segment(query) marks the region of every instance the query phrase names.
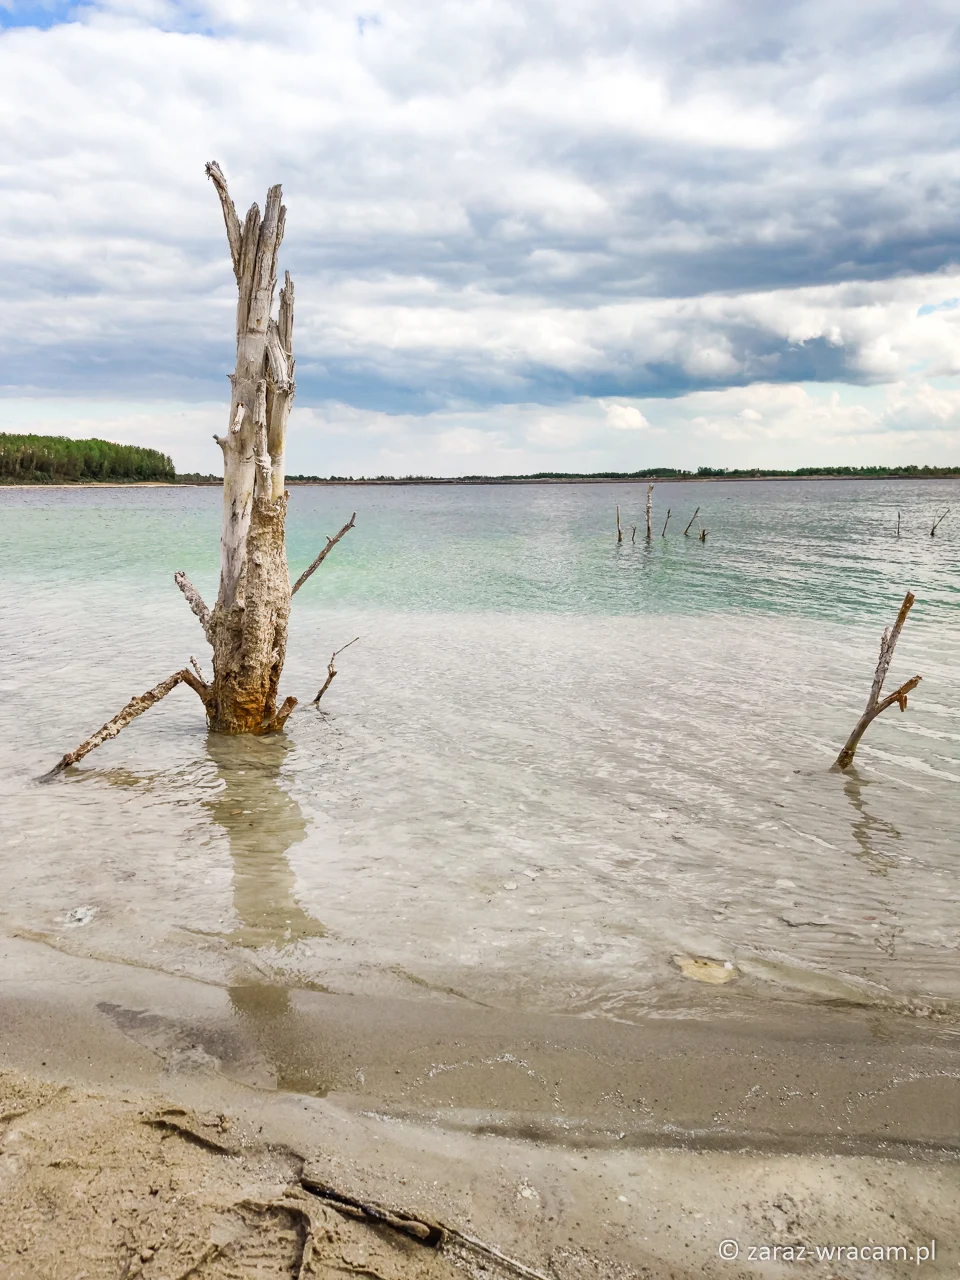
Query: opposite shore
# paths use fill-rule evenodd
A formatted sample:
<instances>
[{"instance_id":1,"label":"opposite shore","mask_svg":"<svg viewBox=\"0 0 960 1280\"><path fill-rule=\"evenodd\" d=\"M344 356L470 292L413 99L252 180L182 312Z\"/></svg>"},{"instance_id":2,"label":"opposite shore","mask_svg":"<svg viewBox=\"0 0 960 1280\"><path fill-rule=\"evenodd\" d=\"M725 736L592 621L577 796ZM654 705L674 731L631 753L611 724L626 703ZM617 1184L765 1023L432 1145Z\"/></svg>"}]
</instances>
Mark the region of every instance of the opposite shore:
<instances>
[{"instance_id":1,"label":"opposite shore","mask_svg":"<svg viewBox=\"0 0 960 1280\"><path fill-rule=\"evenodd\" d=\"M713 483L764 481L817 481L872 480L879 481L902 480L941 480L960 479L960 468L933 472L895 472L880 474L821 473L810 475L771 473L712 475L672 474L602 476L576 475L557 477L511 477L313 478L286 477L286 485L294 487L507 486L514 485L627 484ZM168 481L152 481L87 480L72 482L39 480L27 483L0 482L0 489L33 489L222 487L222 479L214 477Z\"/></svg>"}]
</instances>

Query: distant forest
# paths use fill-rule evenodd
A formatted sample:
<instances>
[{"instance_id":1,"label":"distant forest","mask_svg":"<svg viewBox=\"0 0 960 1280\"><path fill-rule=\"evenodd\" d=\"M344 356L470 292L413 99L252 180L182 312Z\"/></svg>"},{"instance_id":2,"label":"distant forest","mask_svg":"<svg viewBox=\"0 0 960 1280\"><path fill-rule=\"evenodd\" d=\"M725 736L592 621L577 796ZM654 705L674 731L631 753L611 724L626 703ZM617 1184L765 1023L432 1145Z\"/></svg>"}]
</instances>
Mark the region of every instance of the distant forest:
<instances>
[{"instance_id":1,"label":"distant forest","mask_svg":"<svg viewBox=\"0 0 960 1280\"><path fill-rule=\"evenodd\" d=\"M0 484L31 484L156 481L170 483L220 485L223 477L197 473L177 473L170 457L156 450L95 439L75 440L62 437L0 433ZM610 471L591 473L542 472L525 475L469 475L452 479L418 475L397 476L287 475L287 481L296 484L489 484L663 480L797 478L931 478L960 476L960 467L900 466L873 466L803 467L791 470L765 468L735 469L700 467L695 471L664 467L653 467L631 472Z\"/></svg>"},{"instance_id":2,"label":"distant forest","mask_svg":"<svg viewBox=\"0 0 960 1280\"><path fill-rule=\"evenodd\" d=\"M0 483L40 484L101 481L176 481L176 473L171 458L153 449L117 444L97 439L75 440L62 437L0 433Z\"/></svg>"}]
</instances>

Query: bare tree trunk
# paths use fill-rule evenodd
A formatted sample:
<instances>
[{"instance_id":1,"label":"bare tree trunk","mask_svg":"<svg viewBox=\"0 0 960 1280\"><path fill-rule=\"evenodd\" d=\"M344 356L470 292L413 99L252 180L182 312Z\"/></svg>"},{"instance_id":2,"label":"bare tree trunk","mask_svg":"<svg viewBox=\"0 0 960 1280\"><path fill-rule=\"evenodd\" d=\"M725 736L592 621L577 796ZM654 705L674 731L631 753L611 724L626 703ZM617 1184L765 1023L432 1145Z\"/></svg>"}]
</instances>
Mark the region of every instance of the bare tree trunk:
<instances>
[{"instance_id":1,"label":"bare tree trunk","mask_svg":"<svg viewBox=\"0 0 960 1280\"><path fill-rule=\"evenodd\" d=\"M617 537L617 542L622 543L622 533L619 503L616 507Z\"/></svg>"},{"instance_id":2,"label":"bare tree trunk","mask_svg":"<svg viewBox=\"0 0 960 1280\"><path fill-rule=\"evenodd\" d=\"M286 560L284 528L286 505L284 462L286 426L294 393L292 341L294 293L288 272L280 292L278 321L271 316L277 273L277 259L286 217L279 184L269 189L262 221L257 205L252 205L241 228L225 179L215 162L206 166L220 198L238 288L236 361L227 434L216 438L225 454L219 595L206 629L213 651L214 678L207 706L211 729L229 733L261 733L280 728L297 701L289 698L277 709L278 686L285 656L291 589Z\"/></svg>"},{"instance_id":3,"label":"bare tree trunk","mask_svg":"<svg viewBox=\"0 0 960 1280\"><path fill-rule=\"evenodd\" d=\"M886 709L896 703L902 712L907 708L907 695L922 681L919 675L914 676L885 698L881 699L882 686L887 675L897 641L916 597L907 591L893 627L885 630L882 638L879 658L866 708L837 758L834 767L841 770L846 769L853 761L858 744L869 724Z\"/></svg>"},{"instance_id":4,"label":"bare tree trunk","mask_svg":"<svg viewBox=\"0 0 960 1280\"><path fill-rule=\"evenodd\" d=\"M213 650L213 680L209 684L186 667L131 702L99 731L61 759L49 776L55 775L109 739L182 682L201 696L211 729L230 734L262 734L280 729L298 701L291 696L277 707L279 683L285 656L292 591L285 552L285 435L295 389L292 347L294 289L288 272L279 294L278 319L272 317L278 257L286 217L279 184L269 189L262 219L257 204L252 205L241 226L220 167L213 161L205 167L219 194L238 292L236 320L236 359L227 433L214 437L223 450L224 472L219 592L212 611L183 572L174 577ZM354 523L355 513L295 584L299 589Z\"/></svg>"},{"instance_id":5,"label":"bare tree trunk","mask_svg":"<svg viewBox=\"0 0 960 1280\"><path fill-rule=\"evenodd\" d=\"M646 536L648 540L652 538L652 495L655 484L651 483L648 485L645 508L646 524Z\"/></svg>"}]
</instances>

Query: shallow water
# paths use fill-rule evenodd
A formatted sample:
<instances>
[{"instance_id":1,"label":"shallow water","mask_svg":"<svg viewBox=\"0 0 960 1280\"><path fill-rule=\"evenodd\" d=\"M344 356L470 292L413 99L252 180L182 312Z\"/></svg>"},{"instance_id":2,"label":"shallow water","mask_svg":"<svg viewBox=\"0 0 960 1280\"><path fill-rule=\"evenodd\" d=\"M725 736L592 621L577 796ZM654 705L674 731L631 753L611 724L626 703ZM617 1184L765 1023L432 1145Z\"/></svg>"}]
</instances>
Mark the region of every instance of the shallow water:
<instances>
[{"instance_id":1,"label":"shallow water","mask_svg":"<svg viewBox=\"0 0 960 1280\"><path fill-rule=\"evenodd\" d=\"M195 696L181 689L57 783L40 787L34 779L124 703L207 646L171 578L183 567L210 602L216 594L218 489L0 490L0 530L6 566L0 633L3 927L47 935L59 947L236 984L263 978L350 992L374 991L631 1019L647 1012L730 1011L738 999L848 1000L953 1016L960 1007L960 482L934 482L790 482L657 485L653 542L642 538L644 485L441 488L295 488L287 526L294 574L356 507L357 526L296 598L283 690L309 700L323 679L329 651L357 635L319 712L300 708L282 737L254 742L207 735ZM828 766L866 701L881 632L909 587L917 596L890 677L924 676L905 715L890 711L867 732L854 775L838 776ZM670 958L683 952L732 961L742 976L727 987L703 988L682 977ZM709 535L705 545L682 531L698 503ZM954 508L933 539L928 535L934 509ZM612 522L619 501L627 534L618 548Z\"/></svg>"}]
</instances>

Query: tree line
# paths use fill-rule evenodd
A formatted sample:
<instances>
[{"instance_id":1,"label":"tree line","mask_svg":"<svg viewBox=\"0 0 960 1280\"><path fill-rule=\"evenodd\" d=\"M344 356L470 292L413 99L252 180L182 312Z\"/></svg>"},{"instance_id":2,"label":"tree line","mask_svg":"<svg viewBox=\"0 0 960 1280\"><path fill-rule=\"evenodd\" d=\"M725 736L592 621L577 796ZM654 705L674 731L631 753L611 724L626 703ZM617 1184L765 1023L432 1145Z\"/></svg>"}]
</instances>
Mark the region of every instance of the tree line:
<instances>
[{"instance_id":1,"label":"tree line","mask_svg":"<svg viewBox=\"0 0 960 1280\"><path fill-rule=\"evenodd\" d=\"M90 481L175 481L177 477L171 458L156 450L138 446L117 444L98 439L75 440L62 437L0 433L0 483L64 483Z\"/></svg>"}]
</instances>

